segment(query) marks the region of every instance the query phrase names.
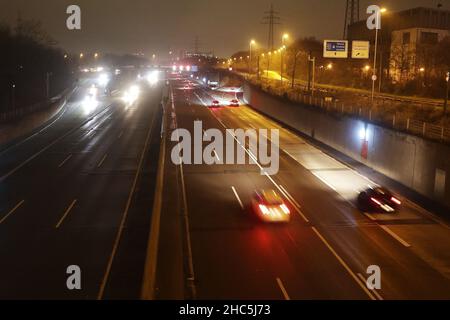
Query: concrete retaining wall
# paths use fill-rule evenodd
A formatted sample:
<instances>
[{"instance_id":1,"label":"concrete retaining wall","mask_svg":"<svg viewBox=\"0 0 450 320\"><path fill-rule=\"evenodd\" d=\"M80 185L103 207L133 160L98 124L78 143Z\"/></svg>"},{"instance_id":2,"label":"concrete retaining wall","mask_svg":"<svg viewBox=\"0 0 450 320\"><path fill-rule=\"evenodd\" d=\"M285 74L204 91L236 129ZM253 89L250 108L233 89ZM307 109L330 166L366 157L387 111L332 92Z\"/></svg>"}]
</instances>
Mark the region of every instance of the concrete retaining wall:
<instances>
[{"instance_id":1,"label":"concrete retaining wall","mask_svg":"<svg viewBox=\"0 0 450 320\"><path fill-rule=\"evenodd\" d=\"M318 108L305 105L300 105L266 93L258 88L246 83L244 87L244 100L254 108L303 133L329 146L427 197L450 207L450 146L431 141L418 137L395 131L348 117L326 113Z\"/></svg>"}]
</instances>

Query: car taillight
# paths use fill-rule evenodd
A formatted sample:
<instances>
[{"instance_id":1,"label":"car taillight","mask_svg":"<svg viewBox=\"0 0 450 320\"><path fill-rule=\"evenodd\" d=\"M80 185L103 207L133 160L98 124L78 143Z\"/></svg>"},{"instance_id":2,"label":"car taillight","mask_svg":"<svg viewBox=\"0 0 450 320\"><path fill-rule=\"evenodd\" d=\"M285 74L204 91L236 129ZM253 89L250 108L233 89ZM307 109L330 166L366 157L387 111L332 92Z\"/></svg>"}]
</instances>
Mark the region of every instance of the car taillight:
<instances>
[{"instance_id":1,"label":"car taillight","mask_svg":"<svg viewBox=\"0 0 450 320\"><path fill-rule=\"evenodd\" d=\"M280 205L280 207L285 214L290 214L290 211L288 207L284 204Z\"/></svg>"},{"instance_id":2,"label":"car taillight","mask_svg":"<svg viewBox=\"0 0 450 320\"><path fill-rule=\"evenodd\" d=\"M394 197L391 197L391 201L392 201L398 205L401 205L401 201Z\"/></svg>"},{"instance_id":3,"label":"car taillight","mask_svg":"<svg viewBox=\"0 0 450 320\"><path fill-rule=\"evenodd\" d=\"M380 206L382 205L381 202L380 202L376 199L372 197L371 196L371 201Z\"/></svg>"},{"instance_id":4,"label":"car taillight","mask_svg":"<svg viewBox=\"0 0 450 320\"><path fill-rule=\"evenodd\" d=\"M270 212L266 206L264 205L259 205L260 211L265 215L269 214Z\"/></svg>"}]
</instances>

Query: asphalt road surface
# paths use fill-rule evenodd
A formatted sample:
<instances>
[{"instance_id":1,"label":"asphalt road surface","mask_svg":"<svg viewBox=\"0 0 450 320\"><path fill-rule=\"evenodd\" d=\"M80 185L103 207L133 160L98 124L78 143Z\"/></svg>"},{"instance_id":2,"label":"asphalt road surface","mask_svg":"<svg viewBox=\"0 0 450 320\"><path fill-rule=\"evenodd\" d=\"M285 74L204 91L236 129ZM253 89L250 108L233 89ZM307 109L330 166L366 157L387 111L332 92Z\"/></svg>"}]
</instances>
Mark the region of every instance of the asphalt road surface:
<instances>
[{"instance_id":1,"label":"asphalt road surface","mask_svg":"<svg viewBox=\"0 0 450 320\"><path fill-rule=\"evenodd\" d=\"M326 154L303 139L247 106L209 108L215 99L226 105L234 97L228 93L220 93L188 80L172 82L173 105L168 107L168 124L170 128L167 138L159 243L156 278L156 298L243 299L450 299L450 230L447 224L402 196L404 206L399 213L387 215L363 213L356 209L354 201L359 189L376 183ZM169 140L171 131L176 128L185 128L194 135L194 122L201 120L203 129L217 128L226 136L225 129L280 129L280 171L274 176L261 175L257 164L233 165L216 164L212 165L201 164L177 166L172 163L170 155L176 143ZM293 220L287 225L269 225L258 222L252 216L249 208L252 192L258 189L274 189L286 198L293 214ZM366 287L367 268L374 265L381 269L381 290L371 290Z\"/></svg>"},{"instance_id":2,"label":"asphalt road surface","mask_svg":"<svg viewBox=\"0 0 450 320\"><path fill-rule=\"evenodd\" d=\"M0 152L0 299L53 299L321 299L450 299L450 228L446 223L399 193L404 207L396 214L377 214L361 212L355 207L355 198L359 190L377 183L309 142L242 103L239 107L226 106L235 94L211 90L189 79L172 80L170 87L162 83L155 86L141 85L141 94L135 103L125 103L119 99L129 83L109 97L100 95L98 106L86 105L84 98L92 81L88 79L81 82L60 116L46 128ZM258 163L223 165L227 153L214 152L216 164L177 165L171 159L177 143L170 138L176 128L185 129L194 136L194 121L201 121L203 130L217 129L226 137L226 129L279 129L280 171L272 176L262 174ZM250 198L257 189L274 189L285 198L292 214L291 222L283 226L260 223L250 212ZM81 268L81 290L69 290L67 268L73 264ZM369 289L366 284L369 266L378 266L381 272L381 290ZM231 138L233 145L250 153L248 144L238 144ZM223 107L208 108L217 99Z\"/></svg>"},{"instance_id":3,"label":"asphalt road surface","mask_svg":"<svg viewBox=\"0 0 450 320\"><path fill-rule=\"evenodd\" d=\"M64 299L139 298L149 227L160 138L161 104L165 89L161 86L152 87L142 86L140 98L132 104L125 104L118 98L125 88L121 88L111 98L100 94L97 105L84 103L84 98L93 82L89 79L84 79L69 100L62 115L48 127L32 136L24 139L0 153L0 281L0 299ZM70 265L80 266L81 274L81 290L69 290L65 284L69 276L66 272Z\"/></svg>"}]
</instances>

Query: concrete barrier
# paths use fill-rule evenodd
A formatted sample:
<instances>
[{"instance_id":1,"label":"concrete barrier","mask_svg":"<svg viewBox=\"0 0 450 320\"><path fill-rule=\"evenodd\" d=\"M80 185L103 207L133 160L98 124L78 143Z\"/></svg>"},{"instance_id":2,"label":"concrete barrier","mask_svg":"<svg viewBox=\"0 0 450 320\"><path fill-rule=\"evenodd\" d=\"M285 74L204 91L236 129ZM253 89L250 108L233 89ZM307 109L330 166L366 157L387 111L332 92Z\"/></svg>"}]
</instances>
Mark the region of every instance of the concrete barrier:
<instances>
[{"instance_id":1,"label":"concrete barrier","mask_svg":"<svg viewBox=\"0 0 450 320\"><path fill-rule=\"evenodd\" d=\"M246 83L244 87L244 100L255 109L301 132L392 179L428 198L436 201L450 208L450 146L368 123L361 120L345 116L328 113L316 107L294 103L282 98L273 96L250 84Z\"/></svg>"}]
</instances>

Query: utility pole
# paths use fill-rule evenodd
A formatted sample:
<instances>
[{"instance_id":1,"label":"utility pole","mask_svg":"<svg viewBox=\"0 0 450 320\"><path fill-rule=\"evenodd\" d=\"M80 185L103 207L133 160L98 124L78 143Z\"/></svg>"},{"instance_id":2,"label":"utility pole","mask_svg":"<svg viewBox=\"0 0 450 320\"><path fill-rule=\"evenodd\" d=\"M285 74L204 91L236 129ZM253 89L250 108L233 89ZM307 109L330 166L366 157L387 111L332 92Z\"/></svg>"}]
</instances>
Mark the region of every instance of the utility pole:
<instances>
[{"instance_id":1,"label":"utility pole","mask_svg":"<svg viewBox=\"0 0 450 320\"><path fill-rule=\"evenodd\" d=\"M449 92L450 73L450 72L450 71L446 73L446 90L445 97L444 108L443 112L444 116L446 115L448 106Z\"/></svg>"},{"instance_id":2,"label":"utility pole","mask_svg":"<svg viewBox=\"0 0 450 320\"><path fill-rule=\"evenodd\" d=\"M16 86L14 82L11 86L11 95L12 93L11 100L11 105L13 111L15 108L15 90Z\"/></svg>"},{"instance_id":3,"label":"utility pole","mask_svg":"<svg viewBox=\"0 0 450 320\"><path fill-rule=\"evenodd\" d=\"M257 79L260 80L260 55L258 52L257 65Z\"/></svg>"},{"instance_id":4,"label":"utility pole","mask_svg":"<svg viewBox=\"0 0 450 320\"><path fill-rule=\"evenodd\" d=\"M360 5L360 1L358 0L347 0L346 2L346 6L345 17L344 26L343 39L347 39L348 37L348 26L358 21L359 21Z\"/></svg>"},{"instance_id":5,"label":"utility pole","mask_svg":"<svg viewBox=\"0 0 450 320\"><path fill-rule=\"evenodd\" d=\"M314 57L312 57L312 53L311 51L308 57L309 66L308 71L308 91L310 91L314 96L315 84L315 66L316 58ZM312 79L312 83L311 81Z\"/></svg>"},{"instance_id":6,"label":"utility pole","mask_svg":"<svg viewBox=\"0 0 450 320\"><path fill-rule=\"evenodd\" d=\"M281 18L279 17L279 13L274 10L273 4L271 4L270 10L265 12L266 15L263 17L263 21L262 24L267 25L269 26L268 37L268 50L273 51L274 49L274 29L275 25L277 25L281 24Z\"/></svg>"},{"instance_id":7,"label":"utility pole","mask_svg":"<svg viewBox=\"0 0 450 320\"><path fill-rule=\"evenodd\" d=\"M292 75L291 82L291 88L294 89L295 84L295 80L297 64L298 57L301 52L299 50L295 55L294 59Z\"/></svg>"}]
</instances>

